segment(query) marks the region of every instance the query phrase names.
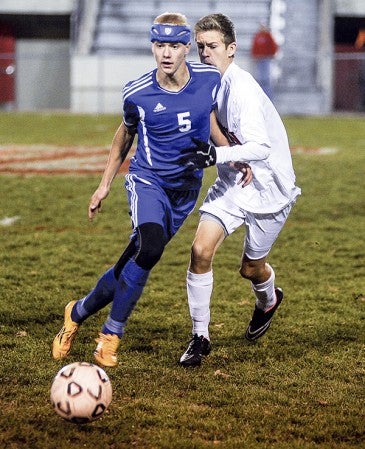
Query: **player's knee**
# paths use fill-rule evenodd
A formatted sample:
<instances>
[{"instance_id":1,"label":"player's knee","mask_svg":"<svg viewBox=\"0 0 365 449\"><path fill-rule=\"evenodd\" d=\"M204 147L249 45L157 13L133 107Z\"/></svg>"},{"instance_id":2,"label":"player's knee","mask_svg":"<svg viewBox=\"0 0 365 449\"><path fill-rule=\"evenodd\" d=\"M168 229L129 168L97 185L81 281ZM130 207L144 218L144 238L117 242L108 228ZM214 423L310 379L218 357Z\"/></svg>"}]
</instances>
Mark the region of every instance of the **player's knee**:
<instances>
[{"instance_id":1,"label":"player's knee","mask_svg":"<svg viewBox=\"0 0 365 449\"><path fill-rule=\"evenodd\" d=\"M244 278L252 281L256 279L260 274L260 265L257 264L256 261L244 260L241 266L239 271L240 275Z\"/></svg>"},{"instance_id":2,"label":"player's knee","mask_svg":"<svg viewBox=\"0 0 365 449\"><path fill-rule=\"evenodd\" d=\"M214 250L199 242L195 241L192 246L191 251L191 265L196 269L207 269L211 265L214 254Z\"/></svg>"},{"instance_id":3,"label":"player's knee","mask_svg":"<svg viewBox=\"0 0 365 449\"><path fill-rule=\"evenodd\" d=\"M251 279L253 275L253 270L246 264L242 264L242 265L239 270L240 275L244 278L247 279Z\"/></svg>"},{"instance_id":4,"label":"player's knee","mask_svg":"<svg viewBox=\"0 0 365 449\"><path fill-rule=\"evenodd\" d=\"M138 252L135 261L142 269L150 270L160 260L167 242L163 227L156 223L145 223L137 227L138 235Z\"/></svg>"}]
</instances>

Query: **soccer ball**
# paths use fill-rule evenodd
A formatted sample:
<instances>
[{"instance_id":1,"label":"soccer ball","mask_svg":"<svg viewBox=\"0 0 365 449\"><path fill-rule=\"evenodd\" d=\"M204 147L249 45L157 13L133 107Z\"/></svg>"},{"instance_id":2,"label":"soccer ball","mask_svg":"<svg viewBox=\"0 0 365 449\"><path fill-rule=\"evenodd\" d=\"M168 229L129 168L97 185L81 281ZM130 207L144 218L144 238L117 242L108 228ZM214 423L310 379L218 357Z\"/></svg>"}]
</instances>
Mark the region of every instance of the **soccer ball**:
<instances>
[{"instance_id":1,"label":"soccer ball","mask_svg":"<svg viewBox=\"0 0 365 449\"><path fill-rule=\"evenodd\" d=\"M111 383L107 375L103 369L93 364L85 362L76 362L63 367L56 375L51 386L50 398L55 411L60 416L66 420L76 423L86 423L94 420L100 417L108 407L112 398L112 388Z\"/></svg>"}]
</instances>

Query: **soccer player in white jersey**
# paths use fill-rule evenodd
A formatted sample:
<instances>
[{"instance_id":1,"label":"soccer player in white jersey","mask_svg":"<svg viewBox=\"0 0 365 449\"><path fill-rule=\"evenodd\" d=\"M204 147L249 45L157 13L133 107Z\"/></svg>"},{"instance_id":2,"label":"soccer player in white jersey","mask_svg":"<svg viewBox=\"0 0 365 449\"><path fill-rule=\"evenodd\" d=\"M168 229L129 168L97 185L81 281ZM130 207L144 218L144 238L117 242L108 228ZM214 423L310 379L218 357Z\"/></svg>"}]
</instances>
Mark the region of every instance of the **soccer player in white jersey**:
<instances>
[{"instance_id":1,"label":"soccer player in white jersey","mask_svg":"<svg viewBox=\"0 0 365 449\"><path fill-rule=\"evenodd\" d=\"M110 313L97 339L98 344L94 353L97 362L105 366L117 366L117 353L126 323L143 290L151 270L159 260L166 246L192 211L197 200L202 180L203 170L193 171L179 164L182 149L190 145L192 136L207 141L211 133L216 144L228 144L227 139L220 132L213 111L216 105L216 97L220 84L220 73L216 68L198 63L187 63L186 57L190 49L190 30L184 15L177 13L164 13L156 18L151 29L152 50L158 67L125 86L123 92L123 120L114 137L107 164L101 181L90 201L88 215L91 220L101 207L101 202L108 196L112 183L131 147L136 134L138 138L136 152L130 163L130 171L125 177L133 229L129 244L116 264L103 274L89 294L77 301L71 301L65 306L64 325L53 341L53 358L62 359L68 355L72 343L81 323L108 304L112 302Z\"/></svg>"},{"instance_id":2,"label":"soccer player in white jersey","mask_svg":"<svg viewBox=\"0 0 365 449\"><path fill-rule=\"evenodd\" d=\"M223 77L218 95L218 119L233 146L216 147L194 139L195 145L180 162L196 170L217 163L218 178L209 190L200 211L201 217L193 244L187 278L188 303L193 325L192 330L193 337L179 363L185 367L201 365L202 356L209 354L211 347L208 327L210 320L210 302L213 286L213 275L212 264L215 253L225 238L241 226L245 227L244 247L240 271L241 276L250 281L256 302L252 318L245 333L246 340L253 341L261 337L268 329L274 314L283 299L283 291L275 286L275 273L267 261L269 253L288 216L300 190L295 184L295 177L285 128L274 106L251 75L235 64L236 39L233 22L224 14L211 14L199 20L195 27L195 38L201 62L217 67ZM237 173L230 170L227 162L232 160L250 164L253 174L253 181L243 189L237 184Z\"/></svg>"}]
</instances>

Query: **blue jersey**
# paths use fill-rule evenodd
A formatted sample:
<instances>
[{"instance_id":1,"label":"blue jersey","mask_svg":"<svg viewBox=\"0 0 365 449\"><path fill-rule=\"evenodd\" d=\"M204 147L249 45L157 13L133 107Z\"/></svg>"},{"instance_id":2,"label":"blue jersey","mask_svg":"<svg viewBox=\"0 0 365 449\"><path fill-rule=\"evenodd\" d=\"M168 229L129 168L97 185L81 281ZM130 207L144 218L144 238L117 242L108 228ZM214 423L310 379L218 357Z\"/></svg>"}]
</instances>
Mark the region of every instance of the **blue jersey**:
<instances>
[{"instance_id":1,"label":"blue jersey","mask_svg":"<svg viewBox=\"0 0 365 449\"><path fill-rule=\"evenodd\" d=\"M190 81L178 92L171 92L160 87L156 79L157 68L134 81L127 83L123 90L124 106L124 123L128 128L136 130L138 135L138 142L135 156L131 159L130 172L139 176L151 182L156 182L163 188L184 190L201 188L202 170L193 172L185 167L178 164L182 149L194 146L192 136L207 142L210 135L210 113L216 106L216 97L220 84L220 75L218 70L214 67L198 63L186 63L190 74Z\"/></svg>"}]
</instances>

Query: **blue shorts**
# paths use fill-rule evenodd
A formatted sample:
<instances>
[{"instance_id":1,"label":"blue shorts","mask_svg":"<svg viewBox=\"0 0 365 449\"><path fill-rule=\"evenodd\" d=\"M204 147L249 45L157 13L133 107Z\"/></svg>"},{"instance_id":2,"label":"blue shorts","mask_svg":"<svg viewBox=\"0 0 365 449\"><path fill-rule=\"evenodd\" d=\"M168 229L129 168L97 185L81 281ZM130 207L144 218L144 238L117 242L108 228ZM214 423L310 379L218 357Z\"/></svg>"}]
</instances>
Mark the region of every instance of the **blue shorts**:
<instances>
[{"instance_id":1,"label":"blue shorts","mask_svg":"<svg viewBox=\"0 0 365 449\"><path fill-rule=\"evenodd\" d=\"M125 186L128 192L128 198L130 209L130 213L134 229L144 223L158 223L164 228L167 239L170 240L176 233L188 216L193 210L199 195L199 190L195 189L191 190L172 190L163 188L156 184L142 178L134 174L127 174Z\"/></svg>"}]
</instances>

